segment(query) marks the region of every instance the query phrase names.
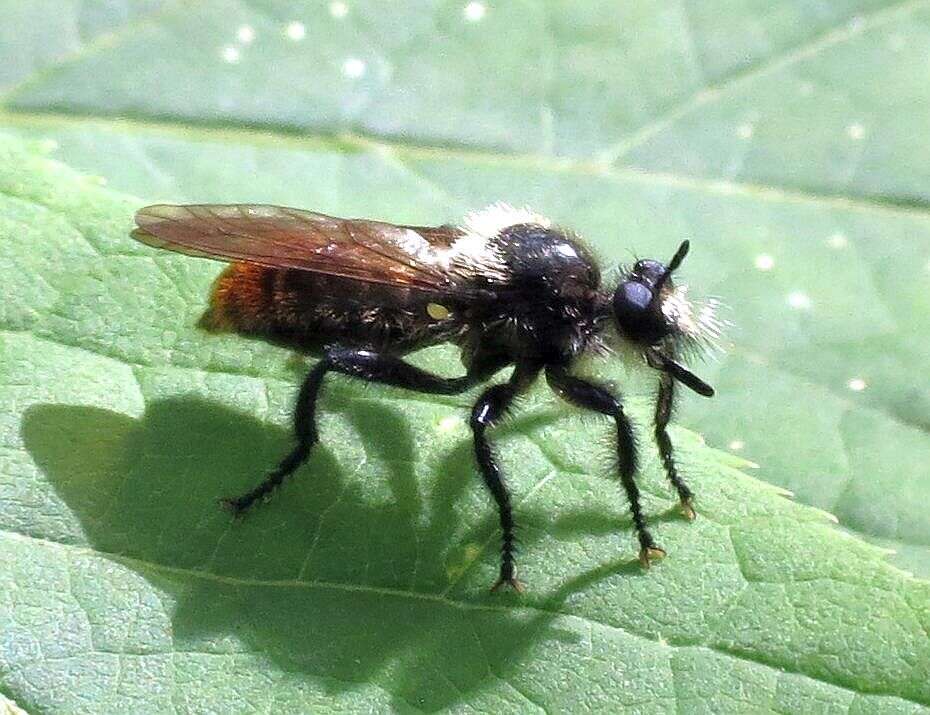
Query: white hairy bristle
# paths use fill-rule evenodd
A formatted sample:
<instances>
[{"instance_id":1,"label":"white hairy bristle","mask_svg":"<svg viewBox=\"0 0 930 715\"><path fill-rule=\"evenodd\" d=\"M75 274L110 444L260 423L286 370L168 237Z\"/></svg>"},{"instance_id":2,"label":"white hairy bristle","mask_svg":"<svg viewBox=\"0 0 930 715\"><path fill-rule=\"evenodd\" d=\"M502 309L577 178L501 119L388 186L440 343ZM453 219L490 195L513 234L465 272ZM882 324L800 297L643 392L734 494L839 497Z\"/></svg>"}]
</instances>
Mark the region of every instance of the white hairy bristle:
<instances>
[{"instance_id":1,"label":"white hairy bristle","mask_svg":"<svg viewBox=\"0 0 930 715\"><path fill-rule=\"evenodd\" d=\"M720 343L726 323L718 317L719 301L711 298L703 302L693 302L687 298L688 286L677 286L662 301L662 310L668 321L675 325L687 348L699 353L715 353L721 349Z\"/></svg>"},{"instance_id":2,"label":"white hairy bristle","mask_svg":"<svg viewBox=\"0 0 930 715\"><path fill-rule=\"evenodd\" d=\"M497 202L479 210L471 212L465 216L463 223L461 227L465 233L489 239L497 235L504 229L510 226L527 223L534 224L547 228L551 227L551 221L526 207L517 208L502 202Z\"/></svg>"},{"instance_id":3,"label":"white hairy bristle","mask_svg":"<svg viewBox=\"0 0 930 715\"><path fill-rule=\"evenodd\" d=\"M504 203L499 202L477 211L471 212L466 215L460 228L463 233L449 248L446 259L450 265L456 265L459 269L503 280L506 278L506 268L502 258L491 242L503 230L511 226L525 223L536 224L546 228L551 227L551 221L527 208L516 208Z\"/></svg>"},{"instance_id":4,"label":"white hairy bristle","mask_svg":"<svg viewBox=\"0 0 930 715\"><path fill-rule=\"evenodd\" d=\"M432 248L426 239L414 230L410 229L403 229L396 239L399 246L407 253L419 260L426 261L431 255Z\"/></svg>"}]
</instances>

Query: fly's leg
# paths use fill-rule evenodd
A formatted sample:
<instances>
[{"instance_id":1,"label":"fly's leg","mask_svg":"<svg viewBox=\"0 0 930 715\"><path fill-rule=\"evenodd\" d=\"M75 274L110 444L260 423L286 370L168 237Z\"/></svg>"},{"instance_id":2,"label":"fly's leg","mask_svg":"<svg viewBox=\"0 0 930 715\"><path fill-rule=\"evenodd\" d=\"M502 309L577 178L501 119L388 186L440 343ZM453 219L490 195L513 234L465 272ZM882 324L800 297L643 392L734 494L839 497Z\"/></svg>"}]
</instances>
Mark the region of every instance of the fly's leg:
<instances>
[{"instance_id":1,"label":"fly's leg","mask_svg":"<svg viewBox=\"0 0 930 715\"><path fill-rule=\"evenodd\" d=\"M473 433L475 454L480 473L498 508L502 540L499 578L492 587L493 592L506 585L522 593L526 586L516 578L514 555L515 548L514 523L510 495L492 448L486 437L486 431L504 415L511 406L515 397L528 387L538 374L539 368L522 368L517 366L509 382L492 386L479 397L472 410L470 424Z\"/></svg>"},{"instance_id":2,"label":"fly's leg","mask_svg":"<svg viewBox=\"0 0 930 715\"><path fill-rule=\"evenodd\" d=\"M634 479L637 467L637 456L632 425L623 410L620 400L604 388L568 374L563 368L548 368L546 374L547 381L554 391L567 401L577 406L607 415L614 419L616 427L618 464L621 481L627 497L633 522L640 545L639 559L642 566L647 569L652 561L665 557L665 551L656 545L649 531L641 509L639 489Z\"/></svg>"},{"instance_id":3,"label":"fly's leg","mask_svg":"<svg viewBox=\"0 0 930 715\"><path fill-rule=\"evenodd\" d=\"M674 381L670 375L663 373L660 378L660 383L655 410L655 436L662 462L669 480L676 490L679 496L681 513L689 520L693 520L695 516L693 505L693 494L678 473L673 453L673 448L671 440L666 429L673 410L675 392Z\"/></svg>"},{"instance_id":4,"label":"fly's leg","mask_svg":"<svg viewBox=\"0 0 930 715\"><path fill-rule=\"evenodd\" d=\"M366 381L391 385L423 393L448 395L460 393L485 379L503 366L499 363L483 365L480 369L471 370L464 376L449 378L438 376L415 367L396 357L365 350L332 347L327 349L323 357L307 375L299 392L294 413L294 431L297 444L258 486L239 496L222 500L223 505L236 515L242 514L258 501L272 493L282 482L305 462L318 439L316 420L317 402L326 372L335 372Z\"/></svg>"}]
</instances>

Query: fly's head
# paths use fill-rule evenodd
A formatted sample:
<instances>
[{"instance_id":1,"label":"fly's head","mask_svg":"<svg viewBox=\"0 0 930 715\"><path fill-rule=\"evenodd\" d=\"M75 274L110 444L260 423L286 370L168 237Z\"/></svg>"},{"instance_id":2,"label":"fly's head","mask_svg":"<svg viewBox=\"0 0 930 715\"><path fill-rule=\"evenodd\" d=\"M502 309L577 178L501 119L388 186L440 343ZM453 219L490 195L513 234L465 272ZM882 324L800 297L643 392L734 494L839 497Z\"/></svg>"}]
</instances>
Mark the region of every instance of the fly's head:
<instances>
[{"instance_id":1,"label":"fly's head","mask_svg":"<svg viewBox=\"0 0 930 715\"><path fill-rule=\"evenodd\" d=\"M638 260L614 292L612 300L613 315L618 327L623 335L630 340L646 345L658 344L674 332L675 326L667 319L663 310L663 294L671 290L670 269L658 261L652 260Z\"/></svg>"},{"instance_id":2,"label":"fly's head","mask_svg":"<svg viewBox=\"0 0 930 715\"><path fill-rule=\"evenodd\" d=\"M667 373L701 395L713 396L713 389L676 361L680 352L700 353L714 345L720 334L721 324L715 313L716 303L712 301L697 306L687 299L687 287L674 285L672 275L682 262L689 251L689 241L684 241L668 264L655 260L639 260L626 272L613 294L611 301L612 316L622 337L641 348L648 365Z\"/></svg>"}]
</instances>

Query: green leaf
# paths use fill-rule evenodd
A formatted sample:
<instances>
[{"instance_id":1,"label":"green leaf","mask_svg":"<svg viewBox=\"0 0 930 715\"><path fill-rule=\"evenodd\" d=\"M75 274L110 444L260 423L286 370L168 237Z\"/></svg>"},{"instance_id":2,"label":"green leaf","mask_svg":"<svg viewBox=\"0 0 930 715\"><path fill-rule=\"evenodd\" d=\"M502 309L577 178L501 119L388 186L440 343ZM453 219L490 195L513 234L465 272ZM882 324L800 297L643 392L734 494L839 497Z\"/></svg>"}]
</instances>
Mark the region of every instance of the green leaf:
<instances>
[{"instance_id":1,"label":"green leaf","mask_svg":"<svg viewBox=\"0 0 930 715\"><path fill-rule=\"evenodd\" d=\"M589 446L608 437L605 425L580 419L537 393L499 437L518 504L524 547L519 565L532 590L525 598L487 594L496 568L496 522L472 470L461 401L446 403L342 383L331 385L322 424L327 444L273 503L236 525L215 504L216 497L244 489L287 447L287 408L295 385L286 358L273 348L233 339L201 337L192 326L216 266L148 250L125 237L134 203L7 138L0 145L0 205L5 303L2 336L3 532L2 674L4 691L38 711L212 710L241 697L248 708L273 697L277 709L567 709L584 702L589 709L764 706L799 711L822 706L907 712L930 703L930 584L913 580L885 563L879 550L835 532L821 512L786 501L771 487L742 475L739 460L706 447L690 432L675 430L684 465L700 494L698 522L681 521L651 453L643 474L646 506L670 558L645 574L637 566L627 516L616 486L605 479ZM454 356L443 350L427 357L430 366L454 372ZM632 408L641 423L649 412L641 398Z\"/></svg>"},{"instance_id":2,"label":"green leaf","mask_svg":"<svg viewBox=\"0 0 930 715\"><path fill-rule=\"evenodd\" d=\"M125 236L138 202L35 153L57 140L57 157L147 201L272 201L343 214L433 224L495 200L529 204L585 234L609 264L638 254L668 257L683 236L694 246L684 268L697 291L720 295L730 306L732 348L723 360L698 371L718 388L717 400L685 399L679 421L761 464L757 476L794 491L799 501L836 513L844 529L898 550L894 563L930 576L930 439L927 320L930 310L926 49L928 2L635 3L490 3L477 21L453 2L312 4L285 2L0 2L0 120L11 134L0 143L0 456L0 580L0 692L34 711L258 710L453 709L564 709L851 711L920 710L927 704L928 587L887 565L877 549L841 536L820 513L790 503L740 472L749 463L705 447L683 428L673 434L699 498L699 521L680 523L644 429L646 506L670 558L644 576L632 564L634 546L622 498L609 477L607 430L535 393L499 437L524 527L521 573L532 589L523 599L485 595L494 574L495 519L470 464L464 400L433 401L335 381L327 391L326 447L277 500L240 525L230 525L213 501L248 486L286 449L288 411L301 370L277 349L193 331L215 265L144 250ZM614 363L589 368L621 383L640 425L647 425L649 386ZM454 353L438 349L422 362L449 374L458 370Z\"/></svg>"}]
</instances>

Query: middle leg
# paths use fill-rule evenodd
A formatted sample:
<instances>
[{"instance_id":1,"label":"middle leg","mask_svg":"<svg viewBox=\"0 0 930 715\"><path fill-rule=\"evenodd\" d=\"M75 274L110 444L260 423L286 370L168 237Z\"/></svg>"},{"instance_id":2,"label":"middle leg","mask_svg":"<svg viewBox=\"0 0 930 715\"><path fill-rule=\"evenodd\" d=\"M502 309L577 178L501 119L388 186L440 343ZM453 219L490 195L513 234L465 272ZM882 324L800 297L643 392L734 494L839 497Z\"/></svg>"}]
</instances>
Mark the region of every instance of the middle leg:
<instances>
[{"instance_id":1,"label":"middle leg","mask_svg":"<svg viewBox=\"0 0 930 715\"><path fill-rule=\"evenodd\" d=\"M631 515L640 545L639 559L642 566L648 568L651 561L665 557L665 551L656 545L652 536L647 527L646 521L641 509L639 490L635 480L635 475L637 468L637 454L632 426L625 414L620 400L605 388L568 374L563 368L547 368L546 375L547 381L554 391L567 401L580 407L611 416L615 420L617 435L617 453L620 477L629 502Z\"/></svg>"},{"instance_id":2,"label":"middle leg","mask_svg":"<svg viewBox=\"0 0 930 715\"><path fill-rule=\"evenodd\" d=\"M502 540L499 578L492 587L492 592L507 584L519 593L525 590L524 584L516 579L514 555L515 548L514 523L510 495L492 449L486 437L486 430L505 414L518 394L528 388L541 370L537 367L522 367L518 365L508 382L492 386L479 397L472 410L470 424L473 432L475 456L483 479L498 507Z\"/></svg>"}]
</instances>

